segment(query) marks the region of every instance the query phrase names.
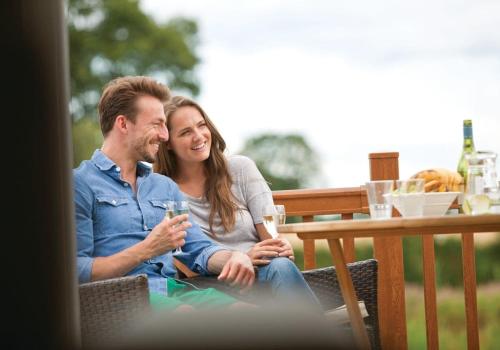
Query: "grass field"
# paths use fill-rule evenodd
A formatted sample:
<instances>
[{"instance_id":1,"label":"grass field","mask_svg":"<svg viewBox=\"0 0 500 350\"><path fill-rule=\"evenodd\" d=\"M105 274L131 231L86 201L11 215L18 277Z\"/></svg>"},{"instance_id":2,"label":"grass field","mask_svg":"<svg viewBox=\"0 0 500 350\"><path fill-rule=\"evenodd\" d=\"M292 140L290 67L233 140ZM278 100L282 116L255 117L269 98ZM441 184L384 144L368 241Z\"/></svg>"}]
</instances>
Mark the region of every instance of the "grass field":
<instances>
[{"instance_id":1,"label":"grass field","mask_svg":"<svg viewBox=\"0 0 500 350\"><path fill-rule=\"evenodd\" d=\"M465 325L465 315L463 290L458 288L439 288L437 293L439 348L452 350L467 349L467 343ZM479 286L477 291L478 301L478 311L480 344L481 348L491 350L500 348L500 283ZM426 339L423 290L421 286L411 285L406 288L406 308L408 340L409 349L426 349Z\"/></svg>"}]
</instances>

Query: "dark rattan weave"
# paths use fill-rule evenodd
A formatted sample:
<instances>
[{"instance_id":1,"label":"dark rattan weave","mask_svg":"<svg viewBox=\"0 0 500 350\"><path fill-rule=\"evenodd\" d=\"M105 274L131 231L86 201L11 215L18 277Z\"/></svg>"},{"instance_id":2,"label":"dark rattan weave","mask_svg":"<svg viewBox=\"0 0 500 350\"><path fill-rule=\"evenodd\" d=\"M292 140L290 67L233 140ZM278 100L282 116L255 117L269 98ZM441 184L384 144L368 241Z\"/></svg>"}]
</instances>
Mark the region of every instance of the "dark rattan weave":
<instances>
[{"instance_id":1,"label":"dark rattan weave","mask_svg":"<svg viewBox=\"0 0 500 350\"><path fill-rule=\"evenodd\" d=\"M146 274L124 277L82 284L79 286L80 300L80 311L82 340L82 344L88 346L92 346L97 344L102 341L110 342L124 332L126 332L128 326L134 322L139 317L143 317L145 312L149 312L149 292Z\"/></svg>"},{"instance_id":2,"label":"dark rattan weave","mask_svg":"<svg viewBox=\"0 0 500 350\"><path fill-rule=\"evenodd\" d=\"M366 260L347 264L347 267L350 273L358 300L363 300L369 315L365 319L371 343L372 349L380 349L378 320L377 295L377 262L374 258ZM328 310L344 304L337 278L335 267L328 267L313 270L303 271L303 275L306 280L318 297L324 309Z\"/></svg>"}]
</instances>

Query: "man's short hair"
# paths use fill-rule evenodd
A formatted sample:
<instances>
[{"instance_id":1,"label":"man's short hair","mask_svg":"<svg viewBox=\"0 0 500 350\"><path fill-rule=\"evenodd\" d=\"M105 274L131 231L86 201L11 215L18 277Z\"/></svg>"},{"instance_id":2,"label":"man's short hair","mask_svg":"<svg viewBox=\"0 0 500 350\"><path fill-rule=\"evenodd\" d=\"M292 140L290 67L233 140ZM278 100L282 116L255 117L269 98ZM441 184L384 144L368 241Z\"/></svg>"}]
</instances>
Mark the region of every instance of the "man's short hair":
<instances>
[{"instance_id":1,"label":"man's short hair","mask_svg":"<svg viewBox=\"0 0 500 350\"><path fill-rule=\"evenodd\" d=\"M150 77L144 76L126 76L114 79L105 85L104 89L98 104L98 113L102 133L105 137L112 129L117 116L123 115L134 123L137 115L136 101L140 96L152 96L158 98L164 105L171 97L171 93L167 86L162 84Z\"/></svg>"}]
</instances>

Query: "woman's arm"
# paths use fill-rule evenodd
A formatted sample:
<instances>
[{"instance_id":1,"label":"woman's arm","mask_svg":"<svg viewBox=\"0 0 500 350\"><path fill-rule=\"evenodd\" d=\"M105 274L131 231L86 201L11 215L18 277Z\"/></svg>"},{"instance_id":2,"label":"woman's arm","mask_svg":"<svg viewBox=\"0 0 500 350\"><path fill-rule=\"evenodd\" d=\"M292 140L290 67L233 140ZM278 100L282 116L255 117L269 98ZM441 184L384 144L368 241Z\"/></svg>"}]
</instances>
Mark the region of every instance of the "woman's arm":
<instances>
[{"instance_id":1,"label":"woman's arm","mask_svg":"<svg viewBox=\"0 0 500 350\"><path fill-rule=\"evenodd\" d=\"M259 224L255 224L255 227L257 231L259 238L260 241L264 241L268 239L272 239L273 238L269 232L266 229L264 225L265 224L260 223Z\"/></svg>"}]
</instances>

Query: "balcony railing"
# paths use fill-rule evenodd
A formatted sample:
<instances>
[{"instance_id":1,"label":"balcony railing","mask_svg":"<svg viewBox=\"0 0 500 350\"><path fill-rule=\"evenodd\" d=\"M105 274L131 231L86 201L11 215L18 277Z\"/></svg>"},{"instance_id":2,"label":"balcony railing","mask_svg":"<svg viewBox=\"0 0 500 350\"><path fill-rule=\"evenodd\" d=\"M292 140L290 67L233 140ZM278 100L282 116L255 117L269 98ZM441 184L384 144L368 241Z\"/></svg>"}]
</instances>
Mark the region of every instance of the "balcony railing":
<instances>
[{"instance_id":1,"label":"balcony railing","mask_svg":"<svg viewBox=\"0 0 500 350\"><path fill-rule=\"evenodd\" d=\"M374 256L378 261L378 302L380 333L380 338L383 349L404 349L408 348L406 323L404 274L402 236L391 236L389 237L373 237ZM287 216L300 216L304 222L313 221L315 216L323 215L340 214L343 220L351 220L356 213L369 213L365 188L361 186L349 188L317 189L274 191L273 197L276 204L285 204ZM421 234L422 246L424 296L426 321L427 349L439 349L436 298L434 236ZM479 340L476 295L476 283L474 249L474 234L462 234L463 275L468 349L479 349ZM370 180L399 179L398 153L374 153L369 155ZM300 235L304 250L304 270L316 268L315 239L305 235ZM343 239L344 256L348 262L355 261L355 239L350 237Z\"/></svg>"}]
</instances>

